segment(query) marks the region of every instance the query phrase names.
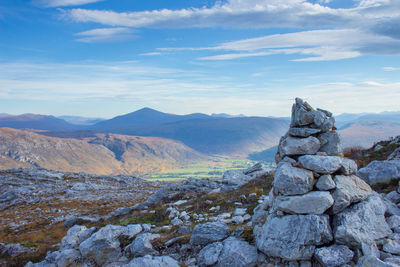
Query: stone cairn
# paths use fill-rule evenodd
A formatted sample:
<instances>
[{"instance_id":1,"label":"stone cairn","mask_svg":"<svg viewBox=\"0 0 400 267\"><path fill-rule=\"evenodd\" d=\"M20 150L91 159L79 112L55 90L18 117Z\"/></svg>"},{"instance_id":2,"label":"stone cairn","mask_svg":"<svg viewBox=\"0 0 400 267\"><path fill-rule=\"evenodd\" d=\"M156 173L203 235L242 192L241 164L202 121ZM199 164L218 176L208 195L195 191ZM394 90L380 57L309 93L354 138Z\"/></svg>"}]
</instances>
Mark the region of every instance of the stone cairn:
<instances>
[{"instance_id":1,"label":"stone cairn","mask_svg":"<svg viewBox=\"0 0 400 267\"><path fill-rule=\"evenodd\" d=\"M285 266L339 266L349 263L357 263L361 257L369 255L376 247L375 241L385 238L392 233L384 218L385 209L380 196L373 192L368 184L354 174L357 170L357 165L353 160L343 157L340 137L336 130L331 112L320 109L314 109L306 102L297 97L292 109L290 130L281 138L276 158L277 162L277 168L268 201L269 211L265 214L264 219L254 227L254 231L257 248L269 259Z\"/></svg>"}]
</instances>

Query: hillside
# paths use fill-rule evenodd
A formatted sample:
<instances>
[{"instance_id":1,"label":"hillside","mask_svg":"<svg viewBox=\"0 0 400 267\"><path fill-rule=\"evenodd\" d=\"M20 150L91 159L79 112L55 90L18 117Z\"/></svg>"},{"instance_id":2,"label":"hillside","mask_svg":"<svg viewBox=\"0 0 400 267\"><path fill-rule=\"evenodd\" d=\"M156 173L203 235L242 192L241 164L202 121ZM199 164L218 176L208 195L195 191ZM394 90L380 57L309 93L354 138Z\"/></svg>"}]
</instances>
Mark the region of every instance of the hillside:
<instances>
[{"instance_id":1,"label":"hillside","mask_svg":"<svg viewBox=\"0 0 400 267\"><path fill-rule=\"evenodd\" d=\"M380 121L359 121L361 122L352 123L341 129L340 132L343 142L343 146L344 148L348 147L359 146L366 148L370 147L375 143L381 140L386 139L390 137L396 136L400 134L400 122Z\"/></svg>"},{"instance_id":2,"label":"hillside","mask_svg":"<svg viewBox=\"0 0 400 267\"><path fill-rule=\"evenodd\" d=\"M93 137L82 140L67 138L63 138L49 137L26 131L18 130L7 128L0 128L0 168L5 169L19 167L41 167L61 171L85 172L90 173L103 174L143 173L147 172L167 170L174 167L204 158L205 157L198 153L178 142L173 141L160 138L150 138L115 135L104 135L100 134Z\"/></svg>"}]
</instances>

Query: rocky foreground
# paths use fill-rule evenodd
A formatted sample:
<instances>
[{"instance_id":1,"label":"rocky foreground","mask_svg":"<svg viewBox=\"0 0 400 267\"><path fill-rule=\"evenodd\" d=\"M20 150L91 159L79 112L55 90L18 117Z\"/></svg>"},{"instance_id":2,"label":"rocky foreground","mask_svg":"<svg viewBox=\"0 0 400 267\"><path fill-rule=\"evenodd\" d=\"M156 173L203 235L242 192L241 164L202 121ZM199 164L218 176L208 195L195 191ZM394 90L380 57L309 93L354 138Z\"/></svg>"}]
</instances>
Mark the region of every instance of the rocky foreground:
<instances>
[{"instance_id":1,"label":"rocky foreground","mask_svg":"<svg viewBox=\"0 0 400 267\"><path fill-rule=\"evenodd\" d=\"M242 171L228 171L220 181L200 180L188 180L181 183L167 185L157 191L143 202L119 208L94 220L78 217L64 221L65 227L69 228L68 232L56 246L48 252L44 260L28 262L25 266L159 266L312 266L400 266L400 189L386 194L379 194L371 190L372 176L364 176L353 160L343 157L340 137L335 130L332 114L326 110L315 109L300 99L296 99L292 112L292 121L289 131L280 141L277 158L277 167L275 171L263 169L259 164ZM18 244L3 244L2 254L30 254L34 249Z\"/></svg>"}]
</instances>

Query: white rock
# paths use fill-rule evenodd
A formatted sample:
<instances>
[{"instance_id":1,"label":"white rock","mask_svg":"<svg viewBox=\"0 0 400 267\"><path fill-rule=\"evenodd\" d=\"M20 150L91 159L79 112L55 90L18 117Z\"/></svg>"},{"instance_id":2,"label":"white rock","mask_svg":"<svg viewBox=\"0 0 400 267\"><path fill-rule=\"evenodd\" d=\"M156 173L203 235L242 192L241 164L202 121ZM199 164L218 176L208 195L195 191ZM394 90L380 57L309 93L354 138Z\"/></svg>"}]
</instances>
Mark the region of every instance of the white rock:
<instances>
[{"instance_id":1,"label":"white rock","mask_svg":"<svg viewBox=\"0 0 400 267\"><path fill-rule=\"evenodd\" d=\"M135 258L128 263L128 264L124 265L124 267L180 267L179 263L174 259L169 256L155 256L145 255L147 256L136 258Z\"/></svg>"},{"instance_id":2,"label":"white rock","mask_svg":"<svg viewBox=\"0 0 400 267\"><path fill-rule=\"evenodd\" d=\"M317 138L310 136L306 138L298 138L289 136L285 138L284 138L280 144L279 149L282 158L286 155L290 156L295 155L304 155L313 154L317 153L320 148L320 142Z\"/></svg>"},{"instance_id":3,"label":"white rock","mask_svg":"<svg viewBox=\"0 0 400 267\"><path fill-rule=\"evenodd\" d=\"M319 177L317 182L316 185L317 188L322 191L326 191L334 189L336 186L336 185L331 176L332 175L326 174Z\"/></svg>"},{"instance_id":4,"label":"white rock","mask_svg":"<svg viewBox=\"0 0 400 267\"><path fill-rule=\"evenodd\" d=\"M306 193L312 190L314 183L313 173L310 171L295 167L288 163L283 163L278 167L274 177L273 185L276 190L285 195L298 195Z\"/></svg>"},{"instance_id":5,"label":"white rock","mask_svg":"<svg viewBox=\"0 0 400 267\"><path fill-rule=\"evenodd\" d=\"M317 248L314 255L317 261L323 266L331 267L340 266L347 263L351 261L354 255L353 251L350 250L347 246L341 245L331 245L333 246Z\"/></svg>"},{"instance_id":6,"label":"white rock","mask_svg":"<svg viewBox=\"0 0 400 267\"><path fill-rule=\"evenodd\" d=\"M362 243L371 243L376 240L384 238L391 234L391 231L385 220L384 213L385 215L385 207L379 195L373 194L365 201L353 205L347 208L339 214L335 215L333 220L335 240L337 244L343 244L352 247L360 247Z\"/></svg>"},{"instance_id":7,"label":"white rock","mask_svg":"<svg viewBox=\"0 0 400 267\"><path fill-rule=\"evenodd\" d=\"M335 202L332 207L332 212L335 214L343 210L351 204L364 200L371 194L371 190L370 186L358 177L353 175L351 176L336 175L334 179L337 188L333 191L332 196Z\"/></svg>"},{"instance_id":8,"label":"white rock","mask_svg":"<svg viewBox=\"0 0 400 267\"><path fill-rule=\"evenodd\" d=\"M278 196L275 201L277 209L278 209L287 213L296 214L323 214L327 209L331 207L334 201L330 193L326 191L313 191L306 194L299 196Z\"/></svg>"},{"instance_id":9,"label":"white rock","mask_svg":"<svg viewBox=\"0 0 400 267\"><path fill-rule=\"evenodd\" d=\"M305 168L312 171L323 174L331 174L339 170L342 166L342 160L340 157L336 156L331 156L309 155L305 155L298 158L298 162Z\"/></svg>"}]
</instances>

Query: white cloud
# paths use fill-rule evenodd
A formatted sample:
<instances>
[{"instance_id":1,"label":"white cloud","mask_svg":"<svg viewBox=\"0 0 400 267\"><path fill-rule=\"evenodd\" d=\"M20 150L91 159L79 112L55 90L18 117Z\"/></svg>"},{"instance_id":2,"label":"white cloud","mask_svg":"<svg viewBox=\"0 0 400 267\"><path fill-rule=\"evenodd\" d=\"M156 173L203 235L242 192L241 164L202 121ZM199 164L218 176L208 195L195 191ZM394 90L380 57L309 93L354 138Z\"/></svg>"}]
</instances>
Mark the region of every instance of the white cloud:
<instances>
[{"instance_id":1,"label":"white cloud","mask_svg":"<svg viewBox=\"0 0 400 267\"><path fill-rule=\"evenodd\" d=\"M229 60L247 57L264 56L279 54L299 54L307 57L294 59L294 61L308 61L337 60L357 57L367 53L386 54L385 48L390 45L399 48L398 54L400 51L400 40L385 36L380 36L373 33L368 33L353 29L342 29L340 30L321 30L305 31L292 33L271 35L257 38L253 38L224 43L213 47L205 48L197 48L199 50L226 51L236 51L233 53L227 53L211 56L201 57L200 60ZM175 51L184 50L185 48L172 48L170 50ZM166 51L168 47L161 50ZM186 48L191 50L196 48Z\"/></svg>"},{"instance_id":2,"label":"white cloud","mask_svg":"<svg viewBox=\"0 0 400 267\"><path fill-rule=\"evenodd\" d=\"M131 33L134 31L132 29L120 27L115 27L117 28L99 28L86 31L75 34L78 36L84 36L81 38L76 39L76 41L83 42L96 42L113 41L126 39L134 37Z\"/></svg>"},{"instance_id":3,"label":"white cloud","mask_svg":"<svg viewBox=\"0 0 400 267\"><path fill-rule=\"evenodd\" d=\"M48 7L53 7L72 6L84 5L86 4L98 2L103 1L101 0L34 0L33 3L34 3L41 6Z\"/></svg>"},{"instance_id":4,"label":"white cloud","mask_svg":"<svg viewBox=\"0 0 400 267\"><path fill-rule=\"evenodd\" d=\"M118 12L106 10L73 9L64 11L63 16L78 22L93 22L113 26L137 28L143 27L162 28L224 27L229 28L261 28L288 27L298 32L273 35L224 43L218 46L197 48L175 48L170 50L222 50L231 52L214 55L202 56L200 60L228 60L249 57L272 55L281 53L286 54L297 54L305 56L293 60L298 61L309 61L336 60L357 57L364 54L383 55L400 55L400 33L398 25L400 21L400 0L359 0L353 8L332 8L324 5L331 1L323 0L316 3L304 0L228 0L220 1L210 7L177 9L177 10L166 9L131 12ZM146 55L156 55L157 52L151 52Z\"/></svg>"},{"instance_id":5,"label":"white cloud","mask_svg":"<svg viewBox=\"0 0 400 267\"><path fill-rule=\"evenodd\" d=\"M108 63L96 62L71 64L37 63L0 63L0 98L5 100L41 101L51 103L61 100L69 102L83 102L82 111L86 105L94 106L98 103L108 104L112 102L119 106L129 107L138 106L150 106L168 112L183 114L192 112L227 113L235 114L288 116L294 97L298 96L306 99L313 105L328 109L337 114L347 112L379 112L387 110L398 110L398 99L400 99L400 82L389 82L369 80L361 80L357 82L346 82L340 81L328 83L316 83L309 80L306 85L291 85L285 84L265 86L247 85L236 80L229 80L211 79L209 75L196 71L148 67L134 61ZM113 111L104 111L99 108L102 117Z\"/></svg>"},{"instance_id":6,"label":"white cloud","mask_svg":"<svg viewBox=\"0 0 400 267\"><path fill-rule=\"evenodd\" d=\"M399 71L400 69L400 68L392 67L383 67L382 69L385 71Z\"/></svg>"}]
</instances>

